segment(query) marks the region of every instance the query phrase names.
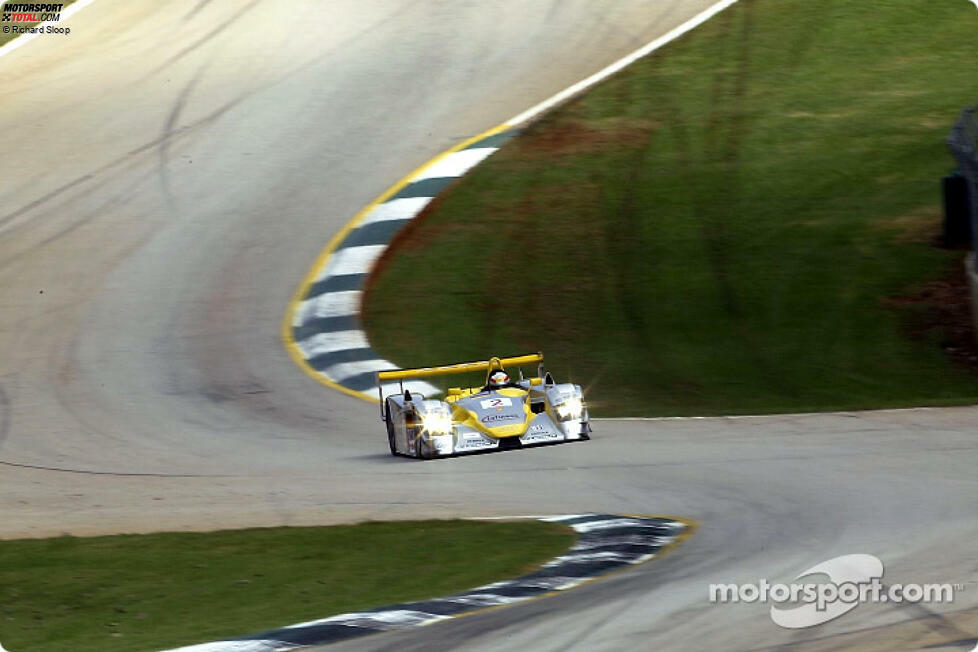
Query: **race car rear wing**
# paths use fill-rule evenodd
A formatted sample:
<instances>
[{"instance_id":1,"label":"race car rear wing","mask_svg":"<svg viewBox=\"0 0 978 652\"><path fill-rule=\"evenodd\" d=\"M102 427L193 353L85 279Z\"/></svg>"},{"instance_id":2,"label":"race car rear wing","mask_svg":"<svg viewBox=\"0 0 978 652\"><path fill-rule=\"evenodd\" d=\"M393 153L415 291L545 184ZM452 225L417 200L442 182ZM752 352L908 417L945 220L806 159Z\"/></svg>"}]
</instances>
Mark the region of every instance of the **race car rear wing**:
<instances>
[{"instance_id":1,"label":"race car rear wing","mask_svg":"<svg viewBox=\"0 0 978 652\"><path fill-rule=\"evenodd\" d=\"M518 366L524 364L540 363L541 369L538 375L542 375L542 364L544 357L542 353L537 353L505 358L493 357L486 361L468 362L440 366L377 372L377 382L382 411L384 402L383 389L384 381L399 381L403 394L403 379L419 378L468 372L473 371L485 371L496 368L503 368L507 366Z\"/></svg>"}]
</instances>

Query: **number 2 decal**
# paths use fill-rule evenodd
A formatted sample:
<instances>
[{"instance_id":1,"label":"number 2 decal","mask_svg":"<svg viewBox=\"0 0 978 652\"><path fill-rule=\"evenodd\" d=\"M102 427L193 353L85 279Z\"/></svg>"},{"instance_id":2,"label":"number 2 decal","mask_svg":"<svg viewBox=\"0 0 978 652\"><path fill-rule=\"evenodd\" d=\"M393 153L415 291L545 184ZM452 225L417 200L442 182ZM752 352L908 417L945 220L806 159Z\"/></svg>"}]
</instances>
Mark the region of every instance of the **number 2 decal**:
<instances>
[{"instance_id":1,"label":"number 2 decal","mask_svg":"<svg viewBox=\"0 0 978 652\"><path fill-rule=\"evenodd\" d=\"M486 409L512 406L512 399L503 397L501 398L495 398L488 399L480 401L480 404L483 409Z\"/></svg>"}]
</instances>

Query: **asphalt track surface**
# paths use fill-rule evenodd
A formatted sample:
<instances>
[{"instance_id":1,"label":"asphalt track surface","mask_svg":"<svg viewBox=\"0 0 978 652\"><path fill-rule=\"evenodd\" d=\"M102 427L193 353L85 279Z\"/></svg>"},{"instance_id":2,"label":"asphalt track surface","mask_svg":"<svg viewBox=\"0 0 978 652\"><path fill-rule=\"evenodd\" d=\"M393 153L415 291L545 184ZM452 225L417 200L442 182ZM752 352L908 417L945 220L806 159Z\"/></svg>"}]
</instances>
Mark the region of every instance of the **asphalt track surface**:
<instances>
[{"instance_id":1,"label":"asphalt track surface","mask_svg":"<svg viewBox=\"0 0 978 652\"><path fill-rule=\"evenodd\" d=\"M71 35L46 35L0 60L0 498L0 537L335 523L369 519L595 512L673 514L701 521L697 535L665 558L557 597L409 631L379 635L330 649L441 649L544 650L844 648L915 649L927 641L974 641L976 619L956 614L978 603L978 410L968 408L760 418L597 422L592 442L428 463L391 459L373 406L330 391L307 377L289 360L278 335L288 300L325 243L353 215L395 181L436 154L514 115L644 44L712 4L704 1L574 0L535 1L338 0L324 2L101 0L71 19ZM791 581L803 569L840 554L875 553L887 566L885 581L965 583L954 604L925 607L866 605L818 629L788 631L772 624L763 605L715 606L706 600L709 582Z\"/></svg>"}]
</instances>

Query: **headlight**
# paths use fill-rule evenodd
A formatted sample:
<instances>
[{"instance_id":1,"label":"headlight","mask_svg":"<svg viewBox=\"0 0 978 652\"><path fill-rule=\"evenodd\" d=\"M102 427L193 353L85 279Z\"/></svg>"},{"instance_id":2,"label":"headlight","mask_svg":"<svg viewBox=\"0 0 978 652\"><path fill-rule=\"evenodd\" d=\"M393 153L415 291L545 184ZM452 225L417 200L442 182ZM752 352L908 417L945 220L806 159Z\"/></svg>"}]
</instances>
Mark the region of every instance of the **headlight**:
<instances>
[{"instance_id":1,"label":"headlight","mask_svg":"<svg viewBox=\"0 0 978 652\"><path fill-rule=\"evenodd\" d=\"M421 428L426 432L433 435L447 435L452 433L452 415L444 412L429 412L421 415Z\"/></svg>"},{"instance_id":2,"label":"headlight","mask_svg":"<svg viewBox=\"0 0 978 652\"><path fill-rule=\"evenodd\" d=\"M440 435L431 437L435 449L440 453L447 454L451 454L453 445L453 436L449 434L447 435Z\"/></svg>"},{"instance_id":3,"label":"headlight","mask_svg":"<svg viewBox=\"0 0 978 652\"><path fill-rule=\"evenodd\" d=\"M583 404L580 398L574 397L566 399L562 404L556 406L556 410L559 417L563 420L580 418L583 411Z\"/></svg>"}]
</instances>

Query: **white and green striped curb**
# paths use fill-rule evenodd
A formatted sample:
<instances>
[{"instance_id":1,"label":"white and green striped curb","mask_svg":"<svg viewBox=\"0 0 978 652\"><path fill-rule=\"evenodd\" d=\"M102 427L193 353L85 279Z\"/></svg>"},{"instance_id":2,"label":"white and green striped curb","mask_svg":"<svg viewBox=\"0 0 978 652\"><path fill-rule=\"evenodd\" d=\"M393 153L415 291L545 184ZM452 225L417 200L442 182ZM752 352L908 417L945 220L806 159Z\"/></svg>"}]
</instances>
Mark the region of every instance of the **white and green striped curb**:
<instances>
[{"instance_id":1,"label":"white and green striped curb","mask_svg":"<svg viewBox=\"0 0 978 652\"><path fill-rule=\"evenodd\" d=\"M541 521L563 523L578 532L578 540L567 553L552 560L536 571L518 578L485 585L460 594L427 600L393 605L362 612L348 613L289 626L249 636L183 647L167 652L276 652L332 643L380 632L426 625L468 614L490 607L520 603L570 589L613 572L648 561L691 533L690 525L668 517L635 517L601 514L533 517Z\"/></svg>"},{"instance_id":2,"label":"white and green striped curb","mask_svg":"<svg viewBox=\"0 0 978 652\"><path fill-rule=\"evenodd\" d=\"M375 375L377 371L396 369L396 365L383 359L372 350L360 323L360 311L364 288L370 272L396 233L415 217L447 186L496 151L516 130L510 130L481 139L463 149L450 153L416 174L394 195L365 214L336 248L305 291L292 315L292 337L308 366L329 380L355 392L375 397L377 389ZM405 388L428 395L437 391L433 386L422 381L404 382Z\"/></svg>"}]
</instances>

